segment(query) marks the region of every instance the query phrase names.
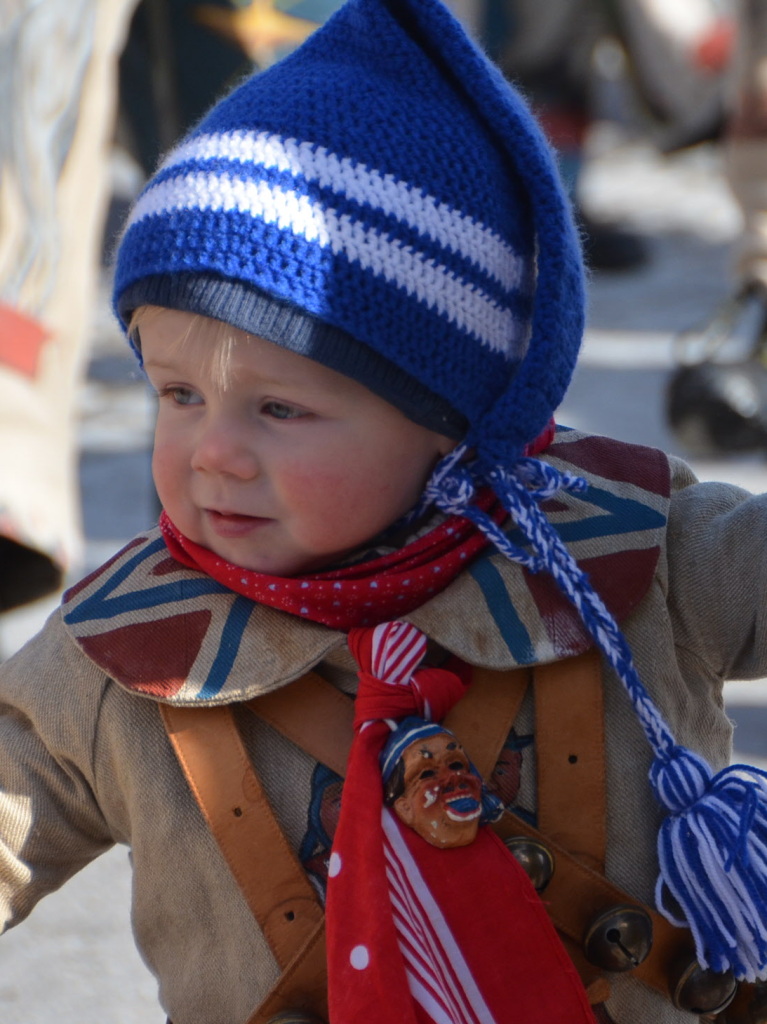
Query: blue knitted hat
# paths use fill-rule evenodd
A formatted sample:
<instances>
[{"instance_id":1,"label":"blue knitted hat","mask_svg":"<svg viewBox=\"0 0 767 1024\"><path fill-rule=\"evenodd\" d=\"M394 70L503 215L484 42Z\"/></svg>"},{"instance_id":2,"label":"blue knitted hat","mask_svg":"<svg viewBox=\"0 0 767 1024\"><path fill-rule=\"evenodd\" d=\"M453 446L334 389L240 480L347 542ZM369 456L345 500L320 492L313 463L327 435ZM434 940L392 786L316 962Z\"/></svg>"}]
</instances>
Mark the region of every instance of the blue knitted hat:
<instances>
[{"instance_id":1,"label":"blue knitted hat","mask_svg":"<svg viewBox=\"0 0 767 1024\"><path fill-rule=\"evenodd\" d=\"M549 148L526 106L438 0L351 0L296 52L267 71L247 80L216 107L162 165L137 202L118 252L115 287L117 311L124 322L137 305L151 303L213 315L353 376L418 420L450 436L500 448L507 462L544 428L569 383L582 335L584 303L579 245Z\"/></svg>"},{"instance_id":2,"label":"blue knitted hat","mask_svg":"<svg viewBox=\"0 0 767 1024\"><path fill-rule=\"evenodd\" d=\"M584 483L522 453L543 430L569 385L582 335L584 315L582 267L577 235L549 148L526 106L438 0L350 0L290 58L244 83L218 105L167 159L139 198L121 243L116 268L115 305L124 323L138 306L151 303L219 318L345 373L379 393L416 421L463 442L436 469L417 514L427 503L472 520L507 557L534 572L548 571L572 603L627 690L655 756L651 776L653 791L668 813L659 836L658 904L672 921L681 909L703 965L750 979L767 974L767 786L764 774L738 765L717 774L696 754L679 746L637 675L628 645L612 617L539 507L560 489L578 490ZM508 534L477 507L474 499L479 485L491 486L519 529Z\"/></svg>"}]
</instances>

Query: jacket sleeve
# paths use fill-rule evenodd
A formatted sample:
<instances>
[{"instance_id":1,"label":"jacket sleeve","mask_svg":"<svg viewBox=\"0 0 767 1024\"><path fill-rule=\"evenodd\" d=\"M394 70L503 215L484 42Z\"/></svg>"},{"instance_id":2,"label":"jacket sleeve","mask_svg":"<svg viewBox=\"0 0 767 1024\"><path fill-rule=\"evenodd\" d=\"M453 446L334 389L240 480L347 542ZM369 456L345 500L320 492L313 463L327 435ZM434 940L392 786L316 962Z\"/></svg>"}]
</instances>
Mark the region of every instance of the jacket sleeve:
<instances>
[{"instance_id":1,"label":"jacket sleeve","mask_svg":"<svg viewBox=\"0 0 767 1024\"><path fill-rule=\"evenodd\" d=\"M687 468L677 462L674 480L679 488L672 495L667 538L668 576L669 582L668 599L677 647L699 659L722 679L749 679L767 676L767 495L753 495L735 485L697 482Z\"/></svg>"},{"instance_id":2,"label":"jacket sleeve","mask_svg":"<svg viewBox=\"0 0 767 1024\"><path fill-rule=\"evenodd\" d=\"M106 678L75 649L62 630L57 610L39 635L0 668L0 933L26 917L40 898L59 887L82 867L114 843L95 797L93 755L95 731Z\"/></svg>"}]
</instances>

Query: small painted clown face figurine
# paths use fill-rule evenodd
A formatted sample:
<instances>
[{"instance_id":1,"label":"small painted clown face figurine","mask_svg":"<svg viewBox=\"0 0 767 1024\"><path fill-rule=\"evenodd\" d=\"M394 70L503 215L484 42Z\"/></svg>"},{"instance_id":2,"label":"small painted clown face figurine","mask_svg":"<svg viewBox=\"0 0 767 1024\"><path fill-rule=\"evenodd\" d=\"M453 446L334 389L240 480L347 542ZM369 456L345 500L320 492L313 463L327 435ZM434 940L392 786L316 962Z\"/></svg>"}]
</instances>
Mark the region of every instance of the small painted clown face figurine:
<instances>
[{"instance_id":1,"label":"small painted clown face figurine","mask_svg":"<svg viewBox=\"0 0 767 1024\"><path fill-rule=\"evenodd\" d=\"M476 836L482 811L481 796L481 779L473 772L463 748L454 736L446 731L418 739L405 749L402 754L404 792L393 802L393 808L398 817L432 845L445 848L469 845Z\"/></svg>"}]
</instances>

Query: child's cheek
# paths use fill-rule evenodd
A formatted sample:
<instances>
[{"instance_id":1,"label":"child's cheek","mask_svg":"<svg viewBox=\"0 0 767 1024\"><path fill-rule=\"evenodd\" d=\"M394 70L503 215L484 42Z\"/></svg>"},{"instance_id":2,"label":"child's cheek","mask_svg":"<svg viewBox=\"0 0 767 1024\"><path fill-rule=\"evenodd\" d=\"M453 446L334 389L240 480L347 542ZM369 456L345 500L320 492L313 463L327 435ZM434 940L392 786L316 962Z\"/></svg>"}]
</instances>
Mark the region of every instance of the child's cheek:
<instances>
[{"instance_id":1,"label":"child's cheek","mask_svg":"<svg viewBox=\"0 0 767 1024\"><path fill-rule=\"evenodd\" d=\"M163 443L156 443L152 455L152 473L156 487L161 493L168 485L170 480L174 474L172 469L173 465L173 461L167 448Z\"/></svg>"},{"instance_id":2,"label":"child's cheek","mask_svg":"<svg viewBox=\"0 0 767 1024\"><path fill-rule=\"evenodd\" d=\"M350 470L349 464L341 454L338 458L311 460L284 464L281 473L282 492L293 508L309 514L315 511L319 514L323 510L328 511L354 501L364 494L366 488L360 478L360 474Z\"/></svg>"}]
</instances>

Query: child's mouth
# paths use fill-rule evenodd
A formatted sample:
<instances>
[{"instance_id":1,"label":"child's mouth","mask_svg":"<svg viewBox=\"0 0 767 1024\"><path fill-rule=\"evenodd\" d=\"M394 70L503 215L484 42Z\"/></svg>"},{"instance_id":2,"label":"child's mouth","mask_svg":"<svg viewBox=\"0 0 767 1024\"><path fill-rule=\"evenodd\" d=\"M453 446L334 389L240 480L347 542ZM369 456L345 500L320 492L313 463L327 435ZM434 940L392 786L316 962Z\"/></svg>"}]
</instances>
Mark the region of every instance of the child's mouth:
<instances>
[{"instance_id":1,"label":"child's mouth","mask_svg":"<svg viewBox=\"0 0 767 1024\"><path fill-rule=\"evenodd\" d=\"M212 509L205 510L208 519L216 533L223 537L236 537L243 536L255 529L269 522L269 519L237 513L219 511Z\"/></svg>"}]
</instances>

